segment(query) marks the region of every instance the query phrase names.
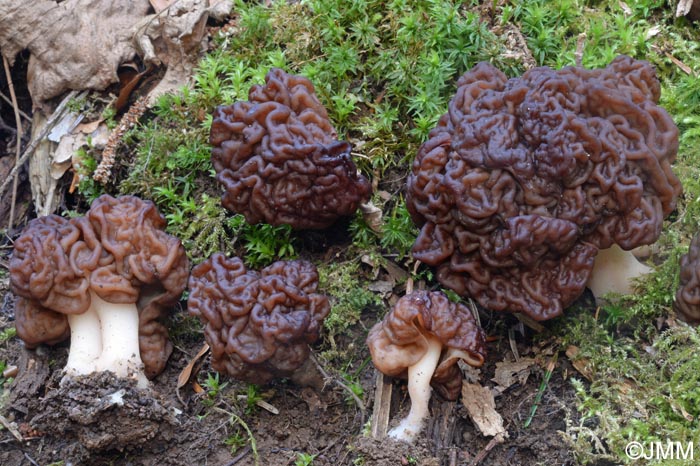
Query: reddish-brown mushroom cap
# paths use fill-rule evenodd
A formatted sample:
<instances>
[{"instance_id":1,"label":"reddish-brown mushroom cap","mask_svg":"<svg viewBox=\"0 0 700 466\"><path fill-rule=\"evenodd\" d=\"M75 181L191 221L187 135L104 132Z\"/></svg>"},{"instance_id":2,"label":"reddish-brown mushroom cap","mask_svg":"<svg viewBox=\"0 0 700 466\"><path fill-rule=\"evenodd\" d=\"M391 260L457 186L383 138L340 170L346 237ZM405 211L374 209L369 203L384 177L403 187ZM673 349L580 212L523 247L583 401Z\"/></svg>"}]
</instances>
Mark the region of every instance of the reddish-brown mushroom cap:
<instances>
[{"instance_id":1,"label":"reddish-brown mushroom cap","mask_svg":"<svg viewBox=\"0 0 700 466\"><path fill-rule=\"evenodd\" d=\"M164 232L165 221L153 203L131 196L115 198L104 195L94 201L85 217L66 219L53 215L32 220L16 242L10 265L11 288L19 296L17 318L18 334L30 347L43 343L54 344L68 337L66 316L85 313L91 305L91 292L108 303L133 303L138 307L139 331L139 348L147 377L153 377L162 371L172 350L166 328L161 321L168 309L178 300L186 285L189 272L189 264L180 241ZM49 332L43 330L55 325L55 331Z\"/></svg>"},{"instance_id":2,"label":"reddish-brown mushroom cap","mask_svg":"<svg viewBox=\"0 0 700 466\"><path fill-rule=\"evenodd\" d=\"M657 241L663 220L674 208L682 186L670 169L678 148L678 130L669 115L657 104L661 89L651 64L620 56L604 69L588 70L576 66L555 71L545 67L531 69L521 77L510 79L491 65L483 62L460 78L456 94L426 143L420 148L407 183L407 207L421 230L412 250L415 258L437 268L437 278L446 286L494 311L524 312L538 321L557 316L584 291L597 251L616 244L625 250Z\"/></svg>"},{"instance_id":3,"label":"reddish-brown mushroom cap","mask_svg":"<svg viewBox=\"0 0 700 466\"><path fill-rule=\"evenodd\" d=\"M249 94L249 101L218 107L215 112L211 128L212 160L219 181L225 189L222 199L223 206L234 212L243 214L249 223L288 224L297 229L316 229L328 227L340 217L352 215L362 202L368 201L371 190L369 182L359 174L350 156L351 144L338 140L325 109L315 95L313 86L309 80L300 76L289 75L279 69L273 69L266 75L266 84L253 86Z\"/></svg>"},{"instance_id":4,"label":"reddish-brown mushroom cap","mask_svg":"<svg viewBox=\"0 0 700 466\"><path fill-rule=\"evenodd\" d=\"M680 264L679 287L677 291L673 305L676 312L681 319L693 325L700 325L700 232L692 240L688 252L681 257Z\"/></svg>"},{"instance_id":5,"label":"reddish-brown mushroom cap","mask_svg":"<svg viewBox=\"0 0 700 466\"><path fill-rule=\"evenodd\" d=\"M188 300L188 308L190 313L200 318L205 325L205 338L212 350L212 366L215 370L226 373L238 379L258 384L264 384L275 378L288 377L307 360L309 353L308 345L318 340L321 324L331 309L326 295L317 293L318 275L315 267L307 261L278 261L258 272L248 270L239 258L228 259L222 254L218 253L193 268L189 283L190 293Z\"/></svg>"},{"instance_id":6,"label":"reddish-brown mushroom cap","mask_svg":"<svg viewBox=\"0 0 700 466\"><path fill-rule=\"evenodd\" d=\"M473 316L467 307L450 301L443 292L415 291L401 298L387 315L370 330L367 341L375 367L384 374L406 378L408 369L419 361L428 350L428 336L436 338L443 345L439 362L430 383L445 398L455 400L460 393L462 380L461 372L456 364L461 359L474 366L481 366L486 355L485 337L482 329L477 325Z\"/></svg>"}]
</instances>

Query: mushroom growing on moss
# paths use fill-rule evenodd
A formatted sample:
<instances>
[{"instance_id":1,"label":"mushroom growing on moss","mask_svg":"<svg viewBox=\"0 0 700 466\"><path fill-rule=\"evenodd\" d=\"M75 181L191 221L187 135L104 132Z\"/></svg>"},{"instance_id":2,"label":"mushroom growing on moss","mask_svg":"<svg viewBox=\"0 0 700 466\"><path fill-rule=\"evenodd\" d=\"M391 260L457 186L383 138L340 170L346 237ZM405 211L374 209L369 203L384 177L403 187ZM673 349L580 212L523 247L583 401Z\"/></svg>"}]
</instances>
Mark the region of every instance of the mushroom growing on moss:
<instances>
[{"instance_id":1,"label":"mushroom growing on moss","mask_svg":"<svg viewBox=\"0 0 700 466\"><path fill-rule=\"evenodd\" d=\"M153 203L132 196L114 197L104 195L94 201L86 216L69 219L53 215L32 220L16 241L10 265L11 290L19 297L16 308L16 323L19 336L30 349L41 343L55 344L70 336L71 345L65 371L67 375L80 375L109 370L121 377L134 376L143 385L162 371L172 350L167 331L161 320L180 297L187 283L189 264L180 241L164 232L165 222Z\"/></svg>"},{"instance_id":2,"label":"mushroom growing on moss","mask_svg":"<svg viewBox=\"0 0 700 466\"><path fill-rule=\"evenodd\" d=\"M422 428L423 423L428 414L428 406L431 395L431 384L445 398L452 400L458 398L462 385L461 371L456 364L460 359L477 368L482 365L485 357L485 338L482 330L476 323L472 314L466 306L450 302L445 294L438 292L414 291L400 299L388 314L370 330L367 341L375 368L387 375L408 378L408 389L411 400L410 413L387 435L398 440L413 442Z\"/></svg>"},{"instance_id":3,"label":"mushroom growing on moss","mask_svg":"<svg viewBox=\"0 0 700 466\"><path fill-rule=\"evenodd\" d=\"M510 79L487 62L479 64L459 79L457 92L427 140L419 150L407 182L407 207L421 231L413 247L414 257L437 269L438 281L460 294L473 297L484 307L496 311L522 312L539 321L555 317L582 294L594 269L594 259L600 251L616 246L625 251L657 241L665 217L673 210L682 187L670 168L678 149L678 130L670 116L658 104L661 87L651 64L620 55L607 68L590 70L570 66L557 71L543 66L527 71L522 77ZM601 295L609 290L600 287L596 292Z\"/></svg>"},{"instance_id":4,"label":"mushroom growing on moss","mask_svg":"<svg viewBox=\"0 0 700 466\"><path fill-rule=\"evenodd\" d=\"M322 322L330 311L329 298L317 292L318 276L315 266L309 262L300 260L276 262L258 272L248 270L238 257L229 259L219 252L192 269L189 285L188 309L191 314L197 316L205 325L204 336L212 351L212 368L249 383L264 384L276 378L288 377L302 385L318 386L313 379L304 379L304 375L311 375L312 369L306 365L310 354L309 345L318 339Z\"/></svg>"},{"instance_id":5,"label":"mushroom growing on moss","mask_svg":"<svg viewBox=\"0 0 700 466\"><path fill-rule=\"evenodd\" d=\"M320 229L328 227L340 217L352 215L362 203L369 199L371 187L367 179L360 175L350 156L351 147L348 142L339 141L325 109L316 97L312 83L305 77L290 75L276 68L267 73L265 86L256 85L251 88L248 101L221 106L216 109L211 127L212 161L219 181L224 188L222 203L227 209L244 215L248 223L288 224L297 229Z\"/></svg>"},{"instance_id":6,"label":"mushroom growing on moss","mask_svg":"<svg viewBox=\"0 0 700 466\"><path fill-rule=\"evenodd\" d=\"M687 254L682 256L680 262L679 287L676 293L673 305L674 309L679 317L684 321L690 324L695 325L700 324L700 232L692 238Z\"/></svg>"}]
</instances>

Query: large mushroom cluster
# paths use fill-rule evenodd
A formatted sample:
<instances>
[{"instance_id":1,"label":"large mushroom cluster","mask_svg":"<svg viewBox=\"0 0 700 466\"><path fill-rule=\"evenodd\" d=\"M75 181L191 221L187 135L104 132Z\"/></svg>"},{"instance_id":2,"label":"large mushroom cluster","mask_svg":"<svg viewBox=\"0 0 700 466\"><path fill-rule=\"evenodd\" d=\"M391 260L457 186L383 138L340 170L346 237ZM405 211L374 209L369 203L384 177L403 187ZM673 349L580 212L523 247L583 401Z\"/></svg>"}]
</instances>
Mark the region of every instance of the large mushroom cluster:
<instances>
[{"instance_id":1,"label":"large mushroom cluster","mask_svg":"<svg viewBox=\"0 0 700 466\"><path fill-rule=\"evenodd\" d=\"M670 168L678 149L678 130L670 116L658 105L660 86L651 64L620 55L607 68L588 70L577 66L555 70L539 66L512 80L487 62L478 65L461 77L448 111L419 150L407 182L407 207L421 230L412 250L415 258L436 268L439 282L461 294L470 296L490 310L521 312L541 321L558 315L582 293L590 277L599 250L618 246L625 251L657 240L664 218L673 210L682 187Z\"/></svg>"},{"instance_id":2,"label":"large mushroom cluster","mask_svg":"<svg viewBox=\"0 0 700 466\"><path fill-rule=\"evenodd\" d=\"M71 376L107 370L123 377L131 375L153 377L162 371L172 350L166 326L161 322L168 310L180 297L186 286L189 273L189 263L180 241L164 232L165 220L153 203L132 196L114 197L103 195L94 202L85 216L68 219L55 215L41 217L31 221L15 243L10 266L11 289L18 297L16 309L16 325L18 334L30 349L41 343L54 344L71 337L71 346L65 371Z\"/></svg>"},{"instance_id":3,"label":"large mushroom cluster","mask_svg":"<svg viewBox=\"0 0 700 466\"><path fill-rule=\"evenodd\" d=\"M222 205L233 212L243 214L249 223L289 224L296 229L321 229L329 226L340 217L352 215L362 202L369 200L371 187L367 179L359 175L350 155L351 145L347 142L338 140L326 110L316 97L312 83L306 77L290 75L279 69L273 69L266 75L266 84L253 86L249 93L249 100L218 107L215 112L211 128L212 160L219 181L223 186Z\"/></svg>"},{"instance_id":4,"label":"large mushroom cluster","mask_svg":"<svg viewBox=\"0 0 700 466\"><path fill-rule=\"evenodd\" d=\"M331 310L327 296L317 292L318 276L316 269L309 261L277 261L259 272L248 270L239 258L227 258L222 254L218 253L193 268L189 283L188 309L191 314L199 317L205 326L204 333L212 352L212 367L218 371L251 383L264 384L275 378L290 377L309 359L309 345L318 339L322 322Z\"/></svg>"}]
</instances>

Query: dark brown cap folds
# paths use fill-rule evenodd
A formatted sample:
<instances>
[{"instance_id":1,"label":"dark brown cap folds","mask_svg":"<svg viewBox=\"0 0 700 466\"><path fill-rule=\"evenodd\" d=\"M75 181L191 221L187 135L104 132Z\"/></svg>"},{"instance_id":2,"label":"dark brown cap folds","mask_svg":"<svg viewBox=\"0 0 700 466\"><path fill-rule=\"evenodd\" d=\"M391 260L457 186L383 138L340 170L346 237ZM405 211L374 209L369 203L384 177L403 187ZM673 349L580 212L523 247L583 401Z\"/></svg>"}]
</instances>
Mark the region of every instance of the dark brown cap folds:
<instances>
[{"instance_id":1,"label":"dark brown cap folds","mask_svg":"<svg viewBox=\"0 0 700 466\"><path fill-rule=\"evenodd\" d=\"M190 292L188 306L190 313L200 318L205 325L205 338L212 350L212 367L217 371L226 373L238 379L258 384L264 384L275 378L291 376L309 357L309 344L318 340L321 324L331 309L326 295L317 293L318 275L315 267L307 261L278 261L258 272L247 270L242 261L236 257L229 259L218 253L193 268L189 283Z\"/></svg>"},{"instance_id":2,"label":"dark brown cap folds","mask_svg":"<svg viewBox=\"0 0 700 466\"><path fill-rule=\"evenodd\" d=\"M677 290L674 302L674 308L681 319L691 324L696 325L700 324L700 234L696 234L691 242L688 253L681 257L680 266L679 289Z\"/></svg>"},{"instance_id":3,"label":"dark brown cap folds","mask_svg":"<svg viewBox=\"0 0 700 466\"><path fill-rule=\"evenodd\" d=\"M95 201L84 217L68 219L53 215L32 220L16 242L10 268L12 291L19 296L17 322L19 335L30 347L42 343L55 343L68 337L67 321L62 328L55 323L65 321L65 314L81 314L91 305L90 290L106 301L114 303L136 303L139 311L139 345L147 376L152 377L161 372L172 350L165 327L161 322L169 307L177 301L185 288L189 271L189 264L180 241L164 232L165 222L153 203L133 196L114 197L103 195ZM38 330L55 326L55 336Z\"/></svg>"},{"instance_id":4,"label":"dark brown cap folds","mask_svg":"<svg viewBox=\"0 0 700 466\"><path fill-rule=\"evenodd\" d=\"M456 399L460 393L462 382L461 372L456 364L459 358L474 366L480 366L483 362L486 354L485 335L466 306L449 301L446 294L439 292L415 291L400 299L388 314L370 330L367 340L374 364L379 371L390 376L406 377L408 368L418 362L428 350L427 335L437 338L443 345L441 357L432 379L432 384L445 398Z\"/></svg>"},{"instance_id":5,"label":"dark brown cap folds","mask_svg":"<svg viewBox=\"0 0 700 466\"><path fill-rule=\"evenodd\" d=\"M248 101L217 107L211 127L212 161L219 181L225 189L221 203L231 211L243 214L249 223L288 224L297 229L316 229L328 227L339 217L352 215L362 202L368 201L371 191L370 183L359 174L350 156L350 143L339 141L325 109L315 95L313 86L309 80L301 76L289 75L279 69L273 69L266 75L266 85L251 87Z\"/></svg>"},{"instance_id":6,"label":"dark brown cap folds","mask_svg":"<svg viewBox=\"0 0 700 466\"><path fill-rule=\"evenodd\" d=\"M407 207L421 231L413 247L414 257L436 268L439 281L462 295L471 296L487 309L525 313L538 321L557 316L584 291L597 251L616 244L626 250L657 241L663 220L674 208L682 186L670 169L678 151L678 131L670 116L657 105L661 88L651 64L620 55L605 69L588 70L570 66L556 71L546 67L534 68L518 78L509 79L489 63L481 63L461 77L448 110L420 149L407 182Z\"/></svg>"}]
</instances>

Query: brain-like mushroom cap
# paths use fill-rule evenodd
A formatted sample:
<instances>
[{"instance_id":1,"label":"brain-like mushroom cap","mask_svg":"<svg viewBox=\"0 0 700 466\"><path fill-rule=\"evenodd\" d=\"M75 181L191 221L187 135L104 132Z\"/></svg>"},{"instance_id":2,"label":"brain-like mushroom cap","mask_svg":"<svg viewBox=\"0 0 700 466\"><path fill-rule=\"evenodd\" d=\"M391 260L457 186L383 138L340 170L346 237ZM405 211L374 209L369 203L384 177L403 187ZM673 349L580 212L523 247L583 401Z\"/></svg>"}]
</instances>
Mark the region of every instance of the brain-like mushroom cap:
<instances>
[{"instance_id":1,"label":"brain-like mushroom cap","mask_svg":"<svg viewBox=\"0 0 700 466\"><path fill-rule=\"evenodd\" d=\"M32 220L15 243L14 252L9 266L12 291L19 296L17 322L19 336L30 346L56 343L69 336L66 315L84 313L90 305L90 290L106 301L114 303L135 303L139 311L139 344L146 375L151 378L161 372L172 350L166 328L160 321L168 310L179 298L187 284L189 265L184 249L179 240L164 232L165 220L152 202L132 196L113 197L105 194L96 200L84 217L68 219L53 215ZM45 333L41 330L55 325L54 332Z\"/></svg>"},{"instance_id":2,"label":"brain-like mushroom cap","mask_svg":"<svg viewBox=\"0 0 700 466\"><path fill-rule=\"evenodd\" d=\"M258 384L264 384L275 378L291 376L294 372L309 356L309 344L318 340L321 324L330 311L329 299L324 295L317 293L318 275L315 267L308 261L278 261L258 272L247 270L242 261L236 257L229 259L218 253L193 268L189 283L188 309L191 314L198 316L205 325L205 338L212 350L212 367L217 371L226 373L238 379Z\"/></svg>"},{"instance_id":3,"label":"brain-like mushroom cap","mask_svg":"<svg viewBox=\"0 0 700 466\"><path fill-rule=\"evenodd\" d=\"M279 69L273 69L266 75L266 85L251 87L248 101L217 107L211 127L212 161L219 181L225 188L221 203L228 209L244 215L249 223L288 224L297 229L316 229L329 227L337 218L354 214L361 202L368 200L371 190L369 182L359 174L350 156L350 143L338 140L325 109L315 95L313 86L309 80L300 76L289 75Z\"/></svg>"},{"instance_id":4,"label":"brain-like mushroom cap","mask_svg":"<svg viewBox=\"0 0 700 466\"><path fill-rule=\"evenodd\" d=\"M491 310L523 312L540 321L558 315L584 291L597 251L615 244L626 250L657 241L663 220L674 208L682 186L670 168L678 150L678 130L669 115L657 105L661 90L652 65L620 55L605 69L588 70L572 66L557 71L544 67L532 69L519 78L510 79L491 65L483 62L461 77L448 111L419 150L407 183L407 205L414 220L422 228L413 248L414 257L436 268L439 281L460 294L469 295Z\"/></svg>"},{"instance_id":5,"label":"brain-like mushroom cap","mask_svg":"<svg viewBox=\"0 0 700 466\"><path fill-rule=\"evenodd\" d=\"M674 302L674 308L680 317L685 321L691 324L696 325L700 324L700 232L692 239L688 253L681 257L680 264L679 289L677 290Z\"/></svg>"},{"instance_id":6,"label":"brain-like mushroom cap","mask_svg":"<svg viewBox=\"0 0 700 466\"><path fill-rule=\"evenodd\" d=\"M432 386L448 399L456 399L461 389L461 373L456 363L460 358L475 366L479 366L483 363L486 351L484 334L467 307L450 301L443 292L414 291L400 299L382 321L375 324L369 333L367 340L374 364L380 372L390 376L406 377L408 368L418 362L427 353L428 345L426 334L436 337L443 345L440 361L431 381Z\"/></svg>"}]
</instances>

